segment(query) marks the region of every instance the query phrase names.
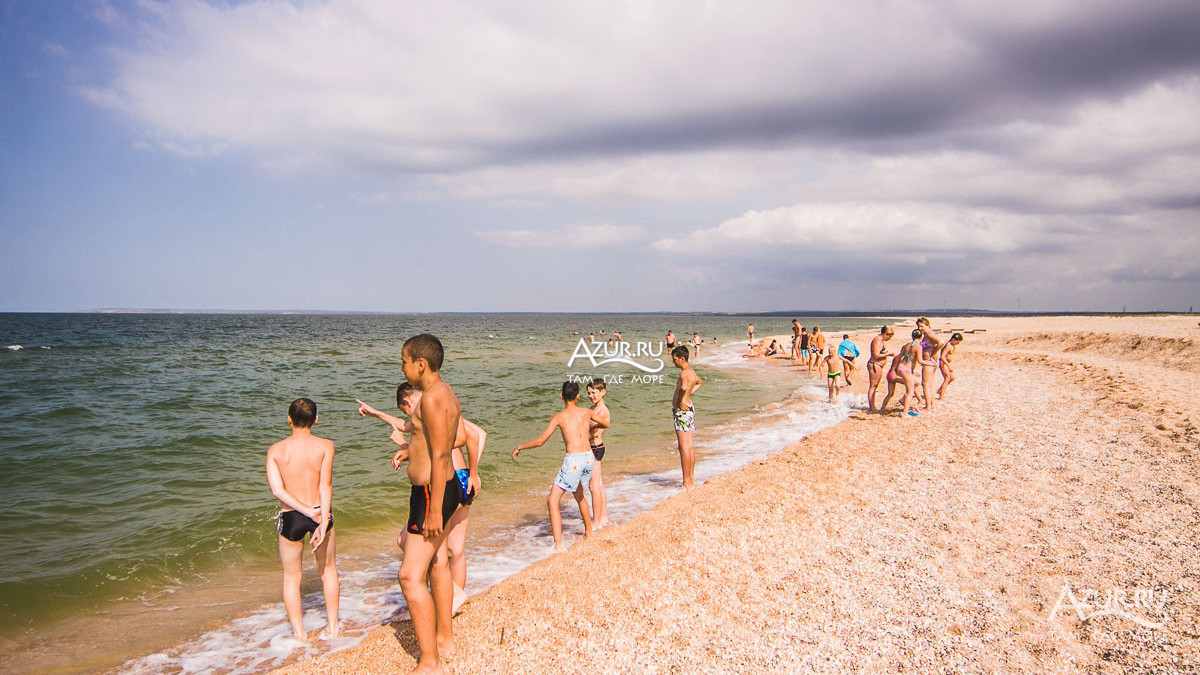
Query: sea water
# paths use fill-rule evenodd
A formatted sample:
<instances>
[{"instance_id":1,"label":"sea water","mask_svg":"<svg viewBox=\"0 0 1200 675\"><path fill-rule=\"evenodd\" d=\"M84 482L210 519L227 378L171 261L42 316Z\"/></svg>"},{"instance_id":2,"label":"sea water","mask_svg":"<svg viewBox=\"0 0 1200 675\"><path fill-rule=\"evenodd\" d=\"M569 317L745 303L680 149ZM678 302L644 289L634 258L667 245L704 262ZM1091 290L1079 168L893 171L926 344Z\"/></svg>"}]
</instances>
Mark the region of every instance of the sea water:
<instances>
[{"instance_id":1,"label":"sea water","mask_svg":"<svg viewBox=\"0 0 1200 675\"><path fill-rule=\"evenodd\" d=\"M550 533L543 499L563 453L558 437L513 461L508 455L517 444L536 437L560 406L559 389L564 379L606 378L613 422L604 463L611 521L623 523L678 491L679 468L669 413L676 372L660 343L669 328L684 342L696 331L706 341L694 365L706 383L697 396L697 481L737 468L846 416L850 407L821 404L817 380L742 358L747 323L754 321L759 335L790 333L789 318L673 315L450 315L0 314L0 430L0 520L8 555L0 570L0 668L5 672L118 668L127 672L259 672L297 658L354 645L365 629L406 613L396 579L400 561L394 540L407 518L407 475L392 469L388 426L357 414L356 398L393 413L403 340L422 331L441 336L447 350L443 375L460 398L464 416L489 432L480 471L484 489L472 510L467 591L479 592L549 554ZM341 615L349 637L307 647L292 641L283 611L273 518L277 507L265 483L264 449L287 434L286 409L300 395L315 399L320 417L314 432L336 441L334 496L342 587ZM319 582L309 568L303 588L307 628L324 625ZM876 318L799 318L804 325L822 324L830 334L880 325ZM575 505L563 500L565 539L568 546L583 534ZM630 359L600 363L622 352L606 340L616 329L630 346ZM582 356L579 339L595 333L595 357Z\"/></svg>"}]
</instances>

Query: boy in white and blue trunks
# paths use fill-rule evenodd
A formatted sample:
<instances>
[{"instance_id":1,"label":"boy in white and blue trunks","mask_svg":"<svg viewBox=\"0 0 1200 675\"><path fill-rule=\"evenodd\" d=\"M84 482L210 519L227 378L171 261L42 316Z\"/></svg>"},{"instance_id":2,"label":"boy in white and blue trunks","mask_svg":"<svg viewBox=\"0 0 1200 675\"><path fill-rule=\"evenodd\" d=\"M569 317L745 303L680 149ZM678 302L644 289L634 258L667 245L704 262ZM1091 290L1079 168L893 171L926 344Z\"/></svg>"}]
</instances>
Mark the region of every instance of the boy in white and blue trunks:
<instances>
[{"instance_id":1,"label":"boy in white and blue trunks","mask_svg":"<svg viewBox=\"0 0 1200 675\"><path fill-rule=\"evenodd\" d=\"M517 446L511 454L514 460L521 451L542 446L551 436L556 428L560 430L565 446L566 454L561 468L550 489L547 501L554 542L553 553L562 552L562 523L559 503L564 493L571 493L578 504L585 528L585 539L591 536L593 527L591 515L585 496L585 486L589 481L595 459L590 447L590 429L594 426L609 427L607 420L597 418L591 409L578 407L579 384L567 381L563 383L561 391L564 409L553 416L543 433L536 439Z\"/></svg>"}]
</instances>

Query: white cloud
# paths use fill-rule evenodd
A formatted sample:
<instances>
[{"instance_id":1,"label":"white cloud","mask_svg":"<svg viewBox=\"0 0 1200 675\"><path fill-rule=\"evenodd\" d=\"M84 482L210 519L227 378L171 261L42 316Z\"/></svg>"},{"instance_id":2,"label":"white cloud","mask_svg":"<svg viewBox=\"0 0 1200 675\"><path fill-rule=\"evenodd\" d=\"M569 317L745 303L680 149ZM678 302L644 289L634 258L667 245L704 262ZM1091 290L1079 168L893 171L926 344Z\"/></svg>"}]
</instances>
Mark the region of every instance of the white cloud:
<instances>
[{"instance_id":1,"label":"white cloud","mask_svg":"<svg viewBox=\"0 0 1200 675\"><path fill-rule=\"evenodd\" d=\"M640 228L628 226L615 226L607 224L595 225L572 224L556 229L544 230L516 229L476 231L476 235L488 243L514 248L533 248L578 249L620 245L634 241L642 235Z\"/></svg>"},{"instance_id":2,"label":"white cloud","mask_svg":"<svg viewBox=\"0 0 1200 675\"><path fill-rule=\"evenodd\" d=\"M708 229L697 230L681 238L664 238L653 243L652 248L661 251L684 251L697 254L726 255L735 252L773 254L787 254L802 249L808 252L851 252L857 254L890 254L915 256L914 261L932 253L961 252L981 252L1000 253L1014 251L1024 246L1043 242L1041 217L1017 216L989 210L957 208L941 204L849 202L806 204L765 211L751 211Z\"/></svg>"}]
</instances>

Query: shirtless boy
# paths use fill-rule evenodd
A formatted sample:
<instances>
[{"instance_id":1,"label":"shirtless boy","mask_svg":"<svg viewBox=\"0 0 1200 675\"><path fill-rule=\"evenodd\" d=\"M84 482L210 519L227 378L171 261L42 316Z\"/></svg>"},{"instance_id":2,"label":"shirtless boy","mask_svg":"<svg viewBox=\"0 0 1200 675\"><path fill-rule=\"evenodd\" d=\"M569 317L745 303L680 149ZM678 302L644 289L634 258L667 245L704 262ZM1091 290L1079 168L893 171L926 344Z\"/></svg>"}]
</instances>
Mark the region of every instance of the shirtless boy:
<instances>
[{"instance_id":1,"label":"shirtless boy","mask_svg":"<svg viewBox=\"0 0 1200 675\"><path fill-rule=\"evenodd\" d=\"M673 364L681 371L673 396L673 421L679 447L682 473L682 481L684 489L691 489L694 485L694 469L695 463L692 436L695 429L694 410L690 397L704 384L689 363L689 353L686 345L677 346L671 353Z\"/></svg>"},{"instance_id":2,"label":"shirtless boy","mask_svg":"<svg viewBox=\"0 0 1200 675\"><path fill-rule=\"evenodd\" d=\"M283 569L283 597L287 616L296 639L305 641L308 634L304 631L300 589L304 535L311 533L311 545L323 588L328 623L325 633L328 637L338 637L339 580L336 565L336 543L331 512L334 442L311 434L311 428L317 421L316 405L311 399L301 398L291 402L287 417L291 433L290 437L275 443L268 450L266 464L268 483L273 494L280 501L280 510L277 516L278 547Z\"/></svg>"},{"instance_id":3,"label":"shirtless boy","mask_svg":"<svg viewBox=\"0 0 1200 675\"><path fill-rule=\"evenodd\" d=\"M845 358L841 356L838 350L831 346L828 355L823 358L822 364L826 366L826 370L828 385L828 403L835 403L840 393L840 388L839 377L843 377L849 366Z\"/></svg>"},{"instance_id":4,"label":"shirtless boy","mask_svg":"<svg viewBox=\"0 0 1200 675\"><path fill-rule=\"evenodd\" d=\"M551 487L547 500L554 542L553 553L559 553L565 550L562 544L562 522L559 503L564 493L572 493L579 507L585 530L585 539L591 537L593 524L583 485L588 482L596 460L589 446L590 430L593 424L608 427L607 421L598 419L591 409L578 407L579 388L577 382L563 382L561 393L564 409L553 416L545 430L537 439L518 445L511 454L514 460L521 451L542 446L558 428L564 441L566 454L561 468Z\"/></svg>"},{"instance_id":5,"label":"shirtless boy","mask_svg":"<svg viewBox=\"0 0 1200 675\"><path fill-rule=\"evenodd\" d=\"M455 613L466 600L466 566L465 545L469 524L470 506L482 490L478 471L479 463L487 435L485 430L462 417L456 433L451 453L452 465L464 496L463 503L446 524L446 546L451 576L454 584L453 607ZM403 434L415 432L416 423L397 418L377 410L359 400L359 415L376 417L393 428L391 438L399 447L392 459L393 468L399 470L408 458L410 446ZM396 393L397 407L412 419L417 419L421 392L406 381L398 387ZM403 550L408 533L407 529L397 537L397 544ZM461 449L465 447L468 453L465 459Z\"/></svg>"},{"instance_id":6,"label":"shirtless boy","mask_svg":"<svg viewBox=\"0 0 1200 675\"><path fill-rule=\"evenodd\" d=\"M602 461L605 455L604 432L610 427L611 419L610 412L605 402L606 386L603 378L594 378L587 387L587 396L593 405L591 410L594 419L589 428L589 444L595 460L590 482L594 522L597 528L608 526L607 498L602 476Z\"/></svg>"},{"instance_id":7,"label":"shirtless boy","mask_svg":"<svg viewBox=\"0 0 1200 675\"><path fill-rule=\"evenodd\" d=\"M869 384L867 392L868 410L872 412L876 411L874 396L887 368L888 362L888 351L885 343L893 337L895 331L889 326L883 326L879 334L874 337L870 344L870 355L867 365L869 377Z\"/></svg>"},{"instance_id":8,"label":"shirtless boy","mask_svg":"<svg viewBox=\"0 0 1200 675\"><path fill-rule=\"evenodd\" d=\"M444 673L441 657L451 655L456 651L451 628L453 585L446 554L446 524L459 506L463 498L460 484L454 473L450 450L461 419L461 408L453 390L439 376L445 353L441 343L434 335L422 334L408 339L402 348L402 364L407 381L422 391L422 395L412 421L414 425L409 454L408 475L412 483L409 518L404 543L404 557L398 575L402 591L411 614L420 654L414 673Z\"/></svg>"},{"instance_id":9,"label":"shirtless boy","mask_svg":"<svg viewBox=\"0 0 1200 675\"><path fill-rule=\"evenodd\" d=\"M695 349L695 353L698 358L700 354L700 349L702 341L698 335L698 333L694 333L692 339L693 348Z\"/></svg>"},{"instance_id":10,"label":"shirtless boy","mask_svg":"<svg viewBox=\"0 0 1200 675\"><path fill-rule=\"evenodd\" d=\"M826 343L826 339L819 327L814 326L810 341L811 364L815 365L819 364L821 358L824 353Z\"/></svg>"},{"instance_id":11,"label":"shirtless boy","mask_svg":"<svg viewBox=\"0 0 1200 675\"><path fill-rule=\"evenodd\" d=\"M790 358L794 361L798 360L799 356L800 344L799 336L802 328L797 319L792 319L792 331L793 333L791 347L791 353Z\"/></svg>"}]
</instances>

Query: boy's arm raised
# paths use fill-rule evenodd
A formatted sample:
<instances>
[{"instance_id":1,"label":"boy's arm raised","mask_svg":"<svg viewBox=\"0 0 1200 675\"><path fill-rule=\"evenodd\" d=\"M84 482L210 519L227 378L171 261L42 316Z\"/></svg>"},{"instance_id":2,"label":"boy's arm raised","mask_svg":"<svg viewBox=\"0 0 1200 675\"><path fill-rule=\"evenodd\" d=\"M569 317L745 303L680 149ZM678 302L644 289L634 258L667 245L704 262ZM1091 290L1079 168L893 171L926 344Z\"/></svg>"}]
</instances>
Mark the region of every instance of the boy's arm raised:
<instances>
[{"instance_id":1,"label":"boy's arm raised","mask_svg":"<svg viewBox=\"0 0 1200 675\"><path fill-rule=\"evenodd\" d=\"M518 445L511 455L514 460L520 452L524 450L542 446L550 437L554 433L555 428L559 426L561 413L554 416L544 431L537 439Z\"/></svg>"},{"instance_id":2,"label":"boy's arm raised","mask_svg":"<svg viewBox=\"0 0 1200 675\"><path fill-rule=\"evenodd\" d=\"M359 411L360 417L370 416L375 417L388 424L397 430L404 432L413 432L414 426L410 421L401 419L380 411L359 400L355 400L360 406Z\"/></svg>"}]
</instances>

